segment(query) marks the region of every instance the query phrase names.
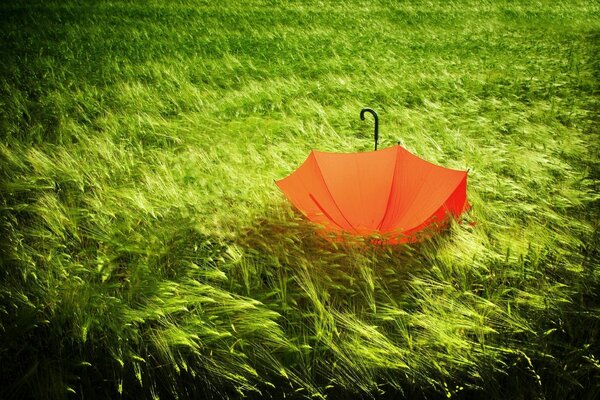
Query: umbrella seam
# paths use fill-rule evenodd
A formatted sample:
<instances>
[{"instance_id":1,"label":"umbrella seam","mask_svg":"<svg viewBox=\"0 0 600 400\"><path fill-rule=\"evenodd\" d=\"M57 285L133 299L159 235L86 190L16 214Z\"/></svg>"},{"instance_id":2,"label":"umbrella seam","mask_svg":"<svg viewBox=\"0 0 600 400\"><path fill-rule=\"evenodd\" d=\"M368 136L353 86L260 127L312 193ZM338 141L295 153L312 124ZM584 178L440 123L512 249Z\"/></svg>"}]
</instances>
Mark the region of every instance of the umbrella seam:
<instances>
[{"instance_id":1,"label":"umbrella seam","mask_svg":"<svg viewBox=\"0 0 600 400\"><path fill-rule=\"evenodd\" d=\"M342 230L344 230L344 227L343 227L336 222L330 215L320 204L313 195L309 193L309 196L318 208L328 219Z\"/></svg>"},{"instance_id":2,"label":"umbrella seam","mask_svg":"<svg viewBox=\"0 0 600 400\"><path fill-rule=\"evenodd\" d=\"M431 215L427 218L425 222L416 225L408 229L404 229L405 232L408 232L417 228L418 228L425 223L427 227L431 222L430 219L439 209L443 207L448 208L445 205L449 198L453 196L458 188L467 177L466 173L465 175L450 192L450 193L443 202L440 207L439 207L433 211ZM413 233L409 233L410 236Z\"/></svg>"},{"instance_id":3,"label":"umbrella seam","mask_svg":"<svg viewBox=\"0 0 600 400\"><path fill-rule=\"evenodd\" d=\"M398 154L398 149L396 149L396 156L394 164L394 171L392 177L387 203L386 201L386 208L383 216L380 222L377 227L377 231L380 231L387 216L388 216L390 209L390 203L393 195L393 191L392 190L394 186L394 182L396 177L397 170Z\"/></svg>"},{"instance_id":4,"label":"umbrella seam","mask_svg":"<svg viewBox=\"0 0 600 400\"><path fill-rule=\"evenodd\" d=\"M358 187L358 195L360 200L361 208L366 208L365 206L365 202L363 196L363 192L361 182L361 171L359 167L358 166L358 162L355 156L354 158L354 164L356 172L356 183Z\"/></svg>"},{"instance_id":5,"label":"umbrella seam","mask_svg":"<svg viewBox=\"0 0 600 400\"><path fill-rule=\"evenodd\" d=\"M323 175L323 172L320 165L315 152L315 158L314 156L316 166L319 172L319 176L320 176L324 184L325 188L331 199L333 203L336 207L340 214L343 218L354 231L358 234L358 230L354 227L354 225L350 223L344 214L335 200L328 185L327 184Z\"/></svg>"},{"instance_id":6,"label":"umbrella seam","mask_svg":"<svg viewBox=\"0 0 600 400\"><path fill-rule=\"evenodd\" d=\"M429 171L424 171L424 175L420 181L419 187L415 195L407 205L405 209L406 213L403 215L406 216L408 212L415 203L417 199L423 190L427 180L425 177L431 176L431 170L427 170ZM409 229L405 227L401 227L402 233L406 232L420 225L418 224ZM451 192L450 190L450 195L444 200L444 204L452 193L456 190L457 185ZM433 210L432 213L426 220L430 218L432 214L440 208L438 208ZM430 162L428 163L432 165L439 168L440 166ZM419 157L414 155L412 156Z\"/></svg>"},{"instance_id":7,"label":"umbrella seam","mask_svg":"<svg viewBox=\"0 0 600 400\"><path fill-rule=\"evenodd\" d=\"M417 200L419 196L423 190L425 185L425 182L428 180L424 177L427 177L431 175L431 171L429 169L428 171L424 171L424 173L423 177L420 181L420 184L417 191L415 195L407 205L406 208L406 215L408 214L408 210L409 212ZM402 231L405 232L408 230L404 227L402 227Z\"/></svg>"}]
</instances>

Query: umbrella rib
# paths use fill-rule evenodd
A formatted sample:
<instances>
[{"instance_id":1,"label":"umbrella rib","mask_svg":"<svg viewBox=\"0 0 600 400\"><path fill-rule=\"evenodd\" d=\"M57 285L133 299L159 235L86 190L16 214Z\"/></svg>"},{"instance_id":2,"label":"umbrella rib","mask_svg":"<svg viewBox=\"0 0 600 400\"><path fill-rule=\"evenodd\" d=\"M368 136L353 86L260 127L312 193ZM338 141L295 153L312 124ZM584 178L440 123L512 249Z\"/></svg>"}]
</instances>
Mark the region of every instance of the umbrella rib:
<instances>
[{"instance_id":1,"label":"umbrella rib","mask_svg":"<svg viewBox=\"0 0 600 400\"><path fill-rule=\"evenodd\" d=\"M377 231L381 231L382 226L388 215L390 211L390 203L392 199L393 195L393 193L392 189L393 189L397 171L397 168L396 168L398 160L398 149L396 149L396 156L394 164L394 171L392 177L388 199L386 203L386 207L385 212L380 222L377 227Z\"/></svg>"},{"instance_id":2,"label":"umbrella rib","mask_svg":"<svg viewBox=\"0 0 600 400\"><path fill-rule=\"evenodd\" d=\"M362 208L365 208L365 203L363 195L363 190L362 190L360 169L358 165L358 162L355 155L354 160L354 164L356 172L356 184L358 188L358 197L359 197Z\"/></svg>"},{"instance_id":3,"label":"umbrella rib","mask_svg":"<svg viewBox=\"0 0 600 400\"><path fill-rule=\"evenodd\" d=\"M425 226L429 225L432 221L430 221L431 217L441 208L444 207L446 208L446 211L448 211L446 206L445 205L449 198L453 196L456 192L458 188L463 182L465 180L466 180L467 175L465 175L449 193L445 200L441 203L440 207L433 211L430 217L429 217L423 222L412 227L408 229L405 229L405 232L408 232L408 235L412 234L410 231L414 230L421 227L421 225L425 225ZM447 212L446 214L447 217Z\"/></svg>"},{"instance_id":4,"label":"umbrella rib","mask_svg":"<svg viewBox=\"0 0 600 400\"><path fill-rule=\"evenodd\" d=\"M323 214L332 222L342 230L344 230L344 228L335 221L330 215L321 205L312 194L308 194L311 199Z\"/></svg>"},{"instance_id":5,"label":"umbrella rib","mask_svg":"<svg viewBox=\"0 0 600 400\"><path fill-rule=\"evenodd\" d=\"M315 154L314 160L315 158L315 163L326 190L330 197L333 203L336 207L342 217L351 228L358 234L358 230L350 223L346 217L342 212L340 208L332 194L328 185L324 178L322 170L320 166L317 158Z\"/></svg>"}]
</instances>

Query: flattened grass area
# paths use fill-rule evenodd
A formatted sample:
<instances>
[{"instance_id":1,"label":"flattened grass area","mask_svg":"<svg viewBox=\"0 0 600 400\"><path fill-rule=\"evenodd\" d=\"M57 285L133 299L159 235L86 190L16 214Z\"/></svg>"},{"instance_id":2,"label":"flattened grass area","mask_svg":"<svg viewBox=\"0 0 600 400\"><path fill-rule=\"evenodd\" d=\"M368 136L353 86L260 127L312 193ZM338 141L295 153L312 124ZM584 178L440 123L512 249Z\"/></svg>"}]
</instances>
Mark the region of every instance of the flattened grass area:
<instances>
[{"instance_id":1,"label":"flattened grass area","mask_svg":"<svg viewBox=\"0 0 600 400\"><path fill-rule=\"evenodd\" d=\"M600 6L593 1L401 2L158 2L19 1L0 5L0 263L0 397L5 398L364 398L598 398L600 394L600 329L598 97ZM372 124L357 117L364 105L379 111L382 148L398 143L424 159L452 168L470 169L468 195L473 209L444 233L416 245L384 246L357 241L329 242L288 203L272 181L291 173L313 149L346 152L371 150Z\"/></svg>"}]
</instances>

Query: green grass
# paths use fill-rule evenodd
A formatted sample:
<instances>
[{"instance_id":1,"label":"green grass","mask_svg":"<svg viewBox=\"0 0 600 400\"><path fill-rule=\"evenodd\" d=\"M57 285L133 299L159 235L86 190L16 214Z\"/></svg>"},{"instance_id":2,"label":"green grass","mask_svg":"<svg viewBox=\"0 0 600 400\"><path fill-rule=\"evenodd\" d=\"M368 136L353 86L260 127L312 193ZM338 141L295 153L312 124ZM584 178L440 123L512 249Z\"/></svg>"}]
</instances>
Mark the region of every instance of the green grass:
<instances>
[{"instance_id":1,"label":"green grass","mask_svg":"<svg viewBox=\"0 0 600 400\"><path fill-rule=\"evenodd\" d=\"M2 398L269 398L519 398L528 399L597 398L600 394L599 148L598 144L600 5L589 1L548 2L269 2L99 2L19 1L0 6L0 369ZM449 230L421 244L385 247L352 241L328 242L285 199L273 182L294 170L312 149L348 152L372 149L372 125L357 118L365 105L380 112L381 149L398 142L422 158L451 168L470 169L468 195L473 209Z\"/></svg>"}]
</instances>

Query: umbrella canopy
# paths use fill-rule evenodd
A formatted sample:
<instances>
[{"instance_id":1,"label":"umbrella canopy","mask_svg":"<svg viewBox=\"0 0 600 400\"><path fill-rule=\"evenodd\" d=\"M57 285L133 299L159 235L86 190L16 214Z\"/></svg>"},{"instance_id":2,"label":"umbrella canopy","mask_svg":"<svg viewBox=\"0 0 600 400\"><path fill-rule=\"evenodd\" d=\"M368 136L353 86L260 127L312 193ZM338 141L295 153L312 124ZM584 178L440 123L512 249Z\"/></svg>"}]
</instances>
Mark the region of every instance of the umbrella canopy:
<instances>
[{"instance_id":1,"label":"umbrella canopy","mask_svg":"<svg viewBox=\"0 0 600 400\"><path fill-rule=\"evenodd\" d=\"M449 217L457 217L470 207L466 197L467 171L449 169L427 162L398 145L383 150L357 153L332 153L313 150L303 164L289 176L275 182L285 195L308 219L325 227L328 231L348 233L361 236L382 235L391 243L414 241L416 233L431 226L443 226Z\"/></svg>"}]
</instances>

